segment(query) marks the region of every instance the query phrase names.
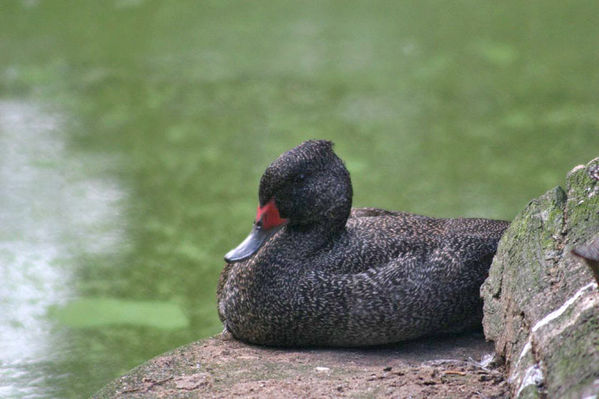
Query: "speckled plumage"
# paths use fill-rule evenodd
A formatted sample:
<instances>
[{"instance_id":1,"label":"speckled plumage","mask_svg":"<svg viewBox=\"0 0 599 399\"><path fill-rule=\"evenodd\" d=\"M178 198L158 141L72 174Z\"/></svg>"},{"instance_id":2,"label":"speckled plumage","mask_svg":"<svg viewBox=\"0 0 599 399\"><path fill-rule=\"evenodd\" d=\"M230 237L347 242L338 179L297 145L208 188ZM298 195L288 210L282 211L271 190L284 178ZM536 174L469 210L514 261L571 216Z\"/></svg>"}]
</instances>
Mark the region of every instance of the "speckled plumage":
<instances>
[{"instance_id":1,"label":"speckled plumage","mask_svg":"<svg viewBox=\"0 0 599 399\"><path fill-rule=\"evenodd\" d=\"M279 231L252 257L237 263L227 263L222 271L217 291L219 315L225 326L236 338L251 343L282 346L359 346L397 342L425 335L458 332L480 324L482 309L479 288L486 276L499 240L508 222L484 219L442 219L370 208L351 209L352 189L349 174L342 162L334 153L330 142L312 140L284 153L267 168L260 182L259 201L262 206L273 197L282 217L289 219L289 223Z\"/></svg>"}]
</instances>

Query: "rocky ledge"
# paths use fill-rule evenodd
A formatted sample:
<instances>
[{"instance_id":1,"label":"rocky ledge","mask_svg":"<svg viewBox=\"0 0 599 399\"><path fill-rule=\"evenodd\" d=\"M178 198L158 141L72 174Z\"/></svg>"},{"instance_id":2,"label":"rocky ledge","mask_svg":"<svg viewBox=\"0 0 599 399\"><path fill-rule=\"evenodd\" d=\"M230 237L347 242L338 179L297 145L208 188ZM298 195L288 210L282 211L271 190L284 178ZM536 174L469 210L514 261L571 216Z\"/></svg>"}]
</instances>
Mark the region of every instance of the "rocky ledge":
<instances>
[{"instance_id":1,"label":"rocky ledge","mask_svg":"<svg viewBox=\"0 0 599 399\"><path fill-rule=\"evenodd\" d=\"M428 398L505 398L508 390L501 368L493 368L488 364L494 350L479 331L457 336L424 339L391 346L366 349L281 349L252 346L221 336L195 342L149 361L109 384L96 394L93 398L264 398L368 398L389 397L423 399Z\"/></svg>"},{"instance_id":2,"label":"rocky ledge","mask_svg":"<svg viewBox=\"0 0 599 399\"><path fill-rule=\"evenodd\" d=\"M596 398L599 391L599 291L591 269L578 257L572 255L572 249L583 255L596 256L598 252L599 212L599 157L585 166L581 165L573 169L566 177L566 189L556 187L530 203L514 220L501 240L488 277L481 289L484 305L484 329L486 338L495 341L496 353L505 359L506 375L513 398ZM587 260L588 266L597 265L597 260Z\"/></svg>"}]
</instances>

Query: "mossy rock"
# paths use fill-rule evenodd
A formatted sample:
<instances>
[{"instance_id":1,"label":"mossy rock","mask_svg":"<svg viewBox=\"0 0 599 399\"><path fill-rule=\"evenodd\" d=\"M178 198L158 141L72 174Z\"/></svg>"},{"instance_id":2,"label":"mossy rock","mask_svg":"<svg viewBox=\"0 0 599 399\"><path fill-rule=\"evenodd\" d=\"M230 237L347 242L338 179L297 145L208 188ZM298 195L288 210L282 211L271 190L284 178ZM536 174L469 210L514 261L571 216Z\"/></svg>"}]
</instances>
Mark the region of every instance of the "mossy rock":
<instances>
[{"instance_id":1,"label":"mossy rock","mask_svg":"<svg viewBox=\"0 0 599 399\"><path fill-rule=\"evenodd\" d=\"M501 240L488 277L481 289L484 305L483 327L487 338L495 341L496 352L505 359L507 375L513 397L530 398L543 397L578 398L599 393L599 328L599 292L591 270L578 258L571 255L571 250L584 245L595 238L599 230L599 185L595 174L599 163L599 157L586 165L574 168L566 177L566 189L556 187L530 203L513 221Z\"/></svg>"}]
</instances>

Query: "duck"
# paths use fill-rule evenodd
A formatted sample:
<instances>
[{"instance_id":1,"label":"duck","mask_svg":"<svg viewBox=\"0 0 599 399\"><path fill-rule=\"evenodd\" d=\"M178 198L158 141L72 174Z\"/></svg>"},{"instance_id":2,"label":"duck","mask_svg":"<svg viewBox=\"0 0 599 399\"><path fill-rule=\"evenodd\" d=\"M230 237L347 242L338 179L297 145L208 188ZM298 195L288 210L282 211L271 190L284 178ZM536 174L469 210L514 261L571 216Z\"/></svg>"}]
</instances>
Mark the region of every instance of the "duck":
<instances>
[{"instance_id":1,"label":"duck","mask_svg":"<svg viewBox=\"0 0 599 399\"><path fill-rule=\"evenodd\" d=\"M499 240L509 223L505 221L480 218L435 218L399 211L391 211L375 208L352 208L353 189L349 173L344 163L334 152L332 142L327 140L308 140L281 155L267 167L259 182L257 215L250 233L238 246L227 253L217 286L217 309L225 330L236 339L251 344L281 347L354 347L390 344L426 336L458 333L481 326L482 306L479 289L486 277Z\"/></svg>"}]
</instances>

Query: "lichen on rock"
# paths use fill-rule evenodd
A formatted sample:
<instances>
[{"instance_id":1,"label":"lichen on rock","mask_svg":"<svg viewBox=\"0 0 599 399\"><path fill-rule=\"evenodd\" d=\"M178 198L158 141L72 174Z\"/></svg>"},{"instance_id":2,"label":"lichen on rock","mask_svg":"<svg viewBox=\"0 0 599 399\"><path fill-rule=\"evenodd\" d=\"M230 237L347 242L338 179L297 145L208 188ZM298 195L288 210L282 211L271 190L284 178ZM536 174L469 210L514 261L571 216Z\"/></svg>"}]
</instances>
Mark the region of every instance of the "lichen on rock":
<instances>
[{"instance_id":1,"label":"lichen on rock","mask_svg":"<svg viewBox=\"0 0 599 399\"><path fill-rule=\"evenodd\" d=\"M513 396L523 398L549 397L576 398L599 393L599 292L591 270L585 263L571 254L572 249L585 247L599 233L599 186L596 176L599 165L599 157L585 165L574 168L566 177L566 190L556 187L531 202L514 220L502 238L487 279L481 288L484 305L483 324L486 338L495 341L496 352L505 359L508 378Z\"/></svg>"}]
</instances>

